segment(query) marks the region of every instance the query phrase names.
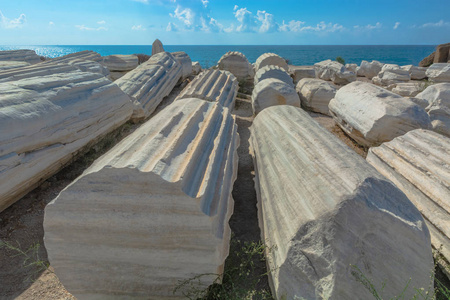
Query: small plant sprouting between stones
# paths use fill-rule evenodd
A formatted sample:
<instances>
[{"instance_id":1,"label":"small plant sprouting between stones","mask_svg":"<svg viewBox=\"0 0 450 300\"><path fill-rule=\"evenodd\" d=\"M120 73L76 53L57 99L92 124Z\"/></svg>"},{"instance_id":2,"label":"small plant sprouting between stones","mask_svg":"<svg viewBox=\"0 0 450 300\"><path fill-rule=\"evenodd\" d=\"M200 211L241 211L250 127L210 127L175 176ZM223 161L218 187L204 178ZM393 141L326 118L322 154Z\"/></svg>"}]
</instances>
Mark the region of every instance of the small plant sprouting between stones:
<instances>
[{"instance_id":1,"label":"small plant sprouting between stones","mask_svg":"<svg viewBox=\"0 0 450 300\"><path fill-rule=\"evenodd\" d=\"M40 244L38 243L33 244L28 248L26 250L22 250L18 241L16 247L11 243L0 240L0 249L4 248L10 250L12 253L11 257L17 257L19 256L23 258L23 264L22 262L23 267L30 270L30 274L26 279L27 281L32 279L35 275L49 269L49 265L48 261L44 260L39 256L39 252Z\"/></svg>"},{"instance_id":2,"label":"small plant sprouting between stones","mask_svg":"<svg viewBox=\"0 0 450 300\"><path fill-rule=\"evenodd\" d=\"M227 259L224 273L222 275L214 274L203 274L180 282L173 292L174 294L178 293L191 300L218 300L225 299L233 300L256 299L273 299L269 290L258 287L261 280L268 272L261 275L253 276L256 271L258 262L265 262L264 252L270 253L271 249L267 248L262 242L246 242L242 243L238 240L232 239L230 247L230 254ZM210 277L213 284L206 288L201 282L204 277ZM232 251L232 249L237 249L237 251Z\"/></svg>"},{"instance_id":3,"label":"small plant sprouting between stones","mask_svg":"<svg viewBox=\"0 0 450 300\"><path fill-rule=\"evenodd\" d=\"M336 61L342 64L343 65L345 65L345 61L341 56L337 56L339 57L336 57Z\"/></svg>"}]
</instances>

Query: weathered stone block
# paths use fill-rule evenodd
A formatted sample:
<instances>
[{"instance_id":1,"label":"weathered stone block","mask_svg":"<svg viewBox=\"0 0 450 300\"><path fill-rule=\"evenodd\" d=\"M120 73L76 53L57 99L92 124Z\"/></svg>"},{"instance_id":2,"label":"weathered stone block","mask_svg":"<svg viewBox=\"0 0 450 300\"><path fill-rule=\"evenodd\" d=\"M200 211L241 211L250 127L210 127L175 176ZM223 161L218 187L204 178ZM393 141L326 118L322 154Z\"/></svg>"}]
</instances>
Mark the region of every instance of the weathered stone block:
<instances>
[{"instance_id":1,"label":"weathered stone block","mask_svg":"<svg viewBox=\"0 0 450 300\"><path fill-rule=\"evenodd\" d=\"M329 108L331 114L339 126L353 139L358 143L367 147L372 147L391 140L396 137L402 135L411 130L421 128L427 129L431 127L430 119L424 109L408 99L400 96L387 90L369 83L358 82L354 82L343 87L337 91L335 98L330 101Z\"/></svg>"},{"instance_id":2,"label":"weathered stone block","mask_svg":"<svg viewBox=\"0 0 450 300\"><path fill-rule=\"evenodd\" d=\"M33 77L31 72L25 71L26 75L22 76L16 72L16 80L12 77L6 77L0 85L0 161L0 212L34 188L40 183L58 171L66 164L72 160L75 154L104 135L128 121L132 112L132 107L129 97L116 86L100 74L79 71L76 67L67 65L43 66L39 64L35 68L42 70ZM53 74L43 70L46 67L52 69L59 68L62 72Z\"/></svg>"},{"instance_id":3,"label":"weathered stone block","mask_svg":"<svg viewBox=\"0 0 450 300\"><path fill-rule=\"evenodd\" d=\"M34 50L30 50L23 49L19 50L14 50L0 51L0 61L17 61L26 62L30 64L34 64L39 63L41 62L40 58L36 53Z\"/></svg>"},{"instance_id":4,"label":"weathered stone block","mask_svg":"<svg viewBox=\"0 0 450 300\"><path fill-rule=\"evenodd\" d=\"M450 139L434 132L426 130L416 129L406 134L380 146L369 150L367 161L371 164L383 175L395 184L399 189L403 191L419 210L422 214L430 231L433 248L437 249L441 248L441 253L448 264L450 260L450 178L449 174L450 164Z\"/></svg>"},{"instance_id":5,"label":"weathered stone block","mask_svg":"<svg viewBox=\"0 0 450 300\"><path fill-rule=\"evenodd\" d=\"M110 71L115 72L119 72L130 71L137 67L139 63L138 58L136 55L108 55L110 56L103 57L103 62L102 60L103 65L107 67Z\"/></svg>"},{"instance_id":6,"label":"weathered stone block","mask_svg":"<svg viewBox=\"0 0 450 300\"><path fill-rule=\"evenodd\" d=\"M255 64L255 72L256 72L263 67L269 65L273 65L278 66L284 69L284 70L288 71L289 68L285 59L276 54L272 53L265 53L258 57Z\"/></svg>"},{"instance_id":7,"label":"weathered stone block","mask_svg":"<svg viewBox=\"0 0 450 300\"><path fill-rule=\"evenodd\" d=\"M256 174L255 179L258 201L258 214L262 237L267 245L266 255L269 269L269 281L275 299L370 299L373 295L351 275L355 265L378 287L387 281L385 288L378 291L384 300L398 295L409 284L411 288L404 293L407 300L416 292L413 288L427 288L430 282L430 275L433 265L429 232L420 213L402 192L372 167L362 158L316 122L305 112L298 108L287 106L277 106L266 109L256 117L251 128L251 145L254 157Z\"/></svg>"},{"instance_id":8,"label":"weathered stone block","mask_svg":"<svg viewBox=\"0 0 450 300\"><path fill-rule=\"evenodd\" d=\"M193 81L188 84L178 96L177 100L188 98L197 98L208 101L217 102L231 110L234 108L235 101L238 90L238 83L236 77L228 71L224 71L209 69L204 71L196 77L195 77Z\"/></svg>"},{"instance_id":9,"label":"weathered stone block","mask_svg":"<svg viewBox=\"0 0 450 300\"><path fill-rule=\"evenodd\" d=\"M261 81L265 79L271 79L269 78L277 79L286 83L294 87L293 81L289 74L282 68L273 65L269 65L259 69L256 73L254 80L254 84L256 85Z\"/></svg>"},{"instance_id":10,"label":"weathered stone block","mask_svg":"<svg viewBox=\"0 0 450 300\"><path fill-rule=\"evenodd\" d=\"M234 51L230 51L223 55L220 59L218 63L218 68L221 70L229 71L240 81L246 81L252 79L254 75L253 67L248 61L244 54L240 52Z\"/></svg>"},{"instance_id":11,"label":"weathered stone block","mask_svg":"<svg viewBox=\"0 0 450 300\"><path fill-rule=\"evenodd\" d=\"M290 105L300 107L300 100L298 95L295 89L290 85L284 82L277 79L265 79L258 83L254 88L252 95L252 108L255 115L262 111L264 109L271 106L278 105Z\"/></svg>"},{"instance_id":12,"label":"weathered stone block","mask_svg":"<svg viewBox=\"0 0 450 300\"><path fill-rule=\"evenodd\" d=\"M300 80L296 87L301 103L302 107L306 109L328 115L330 115L328 106L330 101L335 97L336 91L336 87L330 83L320 79L306 78L301 80Z\"/></svg>"},{"instance_id":13,"label":"weathered stone block","mask_svg":"<svg viewBox=\"0 0 450 300\"><path fill-rule=\"evenodd\" d=\"M179 62L182 67L182 80L183 80L190 76L193 72L192 63L191 59L187 53L181 51L179 52L175 52L171 53L175 59L176 60Z\"/></svg>"},{"instance_id":14,"label":"weathered stone block","mask_svg":"<svg viewBox=\"0 0 450 300\"><path fill-rule=\"evenodd\" d=\"M234 119L228 110L219 104L196 99L188 99L181 101L175 101L100 158L46 207L44 220L45 244L50 262L57 275L68 291L80 299L122 299L126 298L159 299L182 299L180 292L173 294L174 288L182 281L199 276L200 287L207 288L217 277L209 274L222 274L224 262L229 252L230 229L228 221L233 211L233 201L231 193L237 172L237 150L239 139Z\"/></svg>"},{"instance_id":15,"label":"weathered stone block","mask_svg":"<svg viewBox=\"0 0 450 300\"><path fill-rule=\"evenodd\" d=\"M325 61L319 62L314 65L316 73L316 77L320 79L333 81L336 84L347 84L351 82L356 80L356 74L347 70L345 66L335 61L327 60Z\"/></svg>"},{"instance_id":16,"label":"weathered stone block","mask_svg":"<svg viewBox=\"0 0 450 300\"><path fill-rule=\"evenodd\" d=\"M116 84L131 98L135 105L132 119L137 120L144 119L150 116L159 104L172 90L178 82L182 75L182 68L179 62L176 61L170 53L162 52L151 56L149 60L115 81Z\"/></svg>"}]
</instances>

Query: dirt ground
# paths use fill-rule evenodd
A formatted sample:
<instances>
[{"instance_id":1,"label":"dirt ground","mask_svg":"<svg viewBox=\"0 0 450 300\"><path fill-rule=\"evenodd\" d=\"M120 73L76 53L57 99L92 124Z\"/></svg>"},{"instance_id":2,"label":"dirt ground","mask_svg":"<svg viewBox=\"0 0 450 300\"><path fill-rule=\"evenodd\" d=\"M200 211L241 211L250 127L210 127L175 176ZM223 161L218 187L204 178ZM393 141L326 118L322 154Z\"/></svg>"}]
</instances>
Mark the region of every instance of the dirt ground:
<instances>
[{"instance_id":1,"label":"dirt ground","mask_svg":"<svg viewBox=\"0 0 450 300\"><path fill-rule=\"evenodd\" d=\"M0 299L75 299L70 293L66 291L51 268L45 269L35 265L27 266L29 262L40 261L44 264L48 263L47 256L43 241L44 234L43 227L44 208L51 201L69 184L83 172L93 161L111 148L119 141L135 130L140 124L128 123L119 130L95 146L87 153L55 175L0 214L0 241L6 242L21 249L27 253L20 254L15 250L4 248L0 249ZM236 107L234 111L240 137L238 176L233 188L233 197L235 202L234 211L229 223L233 233L233 239L241 241L231 247L239 247L239 243L260 241L260 231L258 225L256 203L256 194L253 181L254 175L253 161L249 153L249 141L250 133L249 129L253 120L250 101L243 95L236 103ZM311 116L364 158L368 150L357 146L335 123L332 118L320 114L309 112ZM265 262L255 261L256 271L253 276L261 278L257 288L269 290ZM183 85L176 88L159 106L155 114L171 103L182 89ZM36 250L25 251L27 249L37 245ZM25 261L27 256L31 257L29 261ZM231 248L230 252L238 250ZM245 94L249 95L248 90Z\"/></svg>"}]
</instances>

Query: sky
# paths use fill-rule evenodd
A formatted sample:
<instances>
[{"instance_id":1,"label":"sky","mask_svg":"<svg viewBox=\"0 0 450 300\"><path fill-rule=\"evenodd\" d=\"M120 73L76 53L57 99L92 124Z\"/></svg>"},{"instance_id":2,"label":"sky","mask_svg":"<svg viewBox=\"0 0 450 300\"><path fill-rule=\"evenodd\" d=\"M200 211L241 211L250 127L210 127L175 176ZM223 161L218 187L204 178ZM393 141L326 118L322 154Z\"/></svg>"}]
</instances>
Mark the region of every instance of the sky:
<instances>
[{"instance_id":1,"label":"sky","mask_svg":"<svg viewBox=\"0 0 450 300\"><path fill-rule=\"evenodd\" d=\"M166 45L434 45L450 42L450 0L281 0L273 1L167 0L18 0L0 0L0 45L149 45L158 37Z\"/></svg>"}]
</instances>

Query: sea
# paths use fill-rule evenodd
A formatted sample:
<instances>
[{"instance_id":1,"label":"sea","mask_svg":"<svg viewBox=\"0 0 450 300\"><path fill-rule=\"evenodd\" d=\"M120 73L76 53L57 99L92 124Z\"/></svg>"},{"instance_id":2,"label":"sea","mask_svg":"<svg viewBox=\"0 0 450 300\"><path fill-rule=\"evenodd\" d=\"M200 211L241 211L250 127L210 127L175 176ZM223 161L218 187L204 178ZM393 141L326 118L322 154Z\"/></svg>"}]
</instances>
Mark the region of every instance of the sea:
<instances>
[{"instance_id":1,"label":"sea","mask_svg":"<svg viewBox=\"0 0 450 300\"><path fill-rule=\"evenodd\" d=\"M411 64L416 65L424 58L430 54L435 50L436 45L298 45L287 45L285 46L279 45L169 45L164 45L164 49L169 52L184 51L189 55L192 61L198 61L204 69L216 65L221 56L229 51L238 51L243 53L251 63L254 63L259 56L264 53L269 52L275 53L288 60L289 64L296 65L312 65L317 62L329 59L335 60L339 56L343 58L346 63L355 63L359 65L362 60L376 60L385 63L389 63L401 65L407 65ZM68 54L85 50L91 50L99 53L103 56L115 54L151 54L151 46L134 45L50 45L42 46L24 45L22 46L0 46L0 50L30 49L35 50L38 55L44 56L52 58Z\"/></svg>"}]
</instances>

